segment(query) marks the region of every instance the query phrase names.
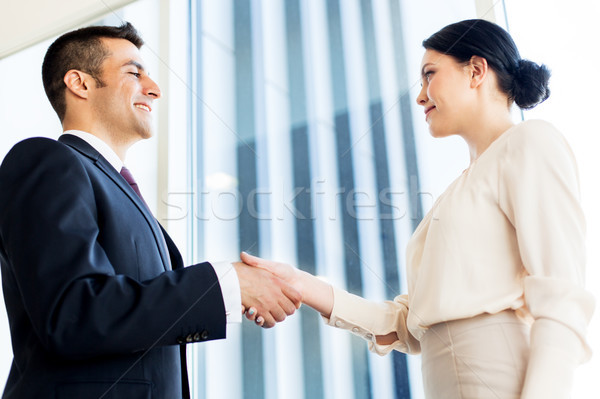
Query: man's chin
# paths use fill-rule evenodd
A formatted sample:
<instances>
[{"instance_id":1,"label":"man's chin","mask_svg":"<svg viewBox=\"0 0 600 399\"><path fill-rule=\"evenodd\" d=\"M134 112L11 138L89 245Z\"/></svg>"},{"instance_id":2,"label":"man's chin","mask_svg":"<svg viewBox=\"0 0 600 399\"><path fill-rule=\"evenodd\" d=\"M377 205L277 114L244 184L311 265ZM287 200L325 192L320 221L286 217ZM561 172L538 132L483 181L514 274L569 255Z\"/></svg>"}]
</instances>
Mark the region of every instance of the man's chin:
<instances>
[{"instance_id":1,"label":"man's chin","mask_svg":"<svg viewBox=\"0 0 600 399\"><path fill-rule=\"evenodd\" d=\"M144 140L149 139L153 137L155 133L153 129L140 129L139 131L138 129L138 134L141 140Z\"/></svg>"}]
</instances>

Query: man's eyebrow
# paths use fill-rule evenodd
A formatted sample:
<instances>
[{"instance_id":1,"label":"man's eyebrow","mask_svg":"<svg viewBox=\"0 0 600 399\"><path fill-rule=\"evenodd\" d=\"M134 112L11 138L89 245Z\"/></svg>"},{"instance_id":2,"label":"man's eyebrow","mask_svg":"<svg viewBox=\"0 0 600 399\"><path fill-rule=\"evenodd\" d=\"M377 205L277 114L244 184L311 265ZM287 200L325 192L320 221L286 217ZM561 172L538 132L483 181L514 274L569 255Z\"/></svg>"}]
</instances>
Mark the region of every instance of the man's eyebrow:
<instances>
[{"instance_id":1,"label":"man's eyebrow","mask_svg":"<svg viewBox=\"0 0 600 399\"><path fill-rule=\"evenodd\" d=\"M133 60L129 60L129 61L123 64L122 67L131 65L135 66L138 70L143 71L146 69L138 62Z\"/></svg>"}]
</instances>

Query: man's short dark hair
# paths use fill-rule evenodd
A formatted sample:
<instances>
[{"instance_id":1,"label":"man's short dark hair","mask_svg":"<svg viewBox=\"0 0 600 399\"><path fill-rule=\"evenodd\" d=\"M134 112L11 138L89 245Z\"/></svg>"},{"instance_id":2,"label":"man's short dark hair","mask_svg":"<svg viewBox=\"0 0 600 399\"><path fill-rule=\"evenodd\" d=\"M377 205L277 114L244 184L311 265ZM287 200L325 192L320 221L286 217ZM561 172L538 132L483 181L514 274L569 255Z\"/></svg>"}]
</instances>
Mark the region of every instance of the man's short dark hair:
<instances>
[{"instance_id":1,"label":"man's short dark hair","mask_svg":"<svg viewBox=\"0 0 600 399\"><path fill-rule=\"evenodd\" d=\"M42 66L42 76L45 93L62 123L66 112L66 105L64 76L69 70L74 69L90 74L99 86L105 85L101 79L103 62L110 54L109 50L102 43L101 38L116 38L128 40L139 49L144 43L134 27L127 22L118 27L110 26L90 26L66 33L54 41L47 51Z\"/></svg>"}]
</instances>

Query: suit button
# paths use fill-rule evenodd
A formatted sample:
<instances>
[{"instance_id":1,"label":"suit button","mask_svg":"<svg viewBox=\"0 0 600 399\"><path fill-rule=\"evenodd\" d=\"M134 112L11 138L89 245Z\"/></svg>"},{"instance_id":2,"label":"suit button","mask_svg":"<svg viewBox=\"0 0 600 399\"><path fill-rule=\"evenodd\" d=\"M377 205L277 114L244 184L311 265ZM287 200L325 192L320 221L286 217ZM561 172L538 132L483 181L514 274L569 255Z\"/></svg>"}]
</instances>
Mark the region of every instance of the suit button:
<instances>
[{"instance_id":1,"label":"suit button","mask_svg":"<svg viewBox=\"0 0 600 399\"><path fill-rule=\"evenodd\" d=\"M193 342L193 338L191 334L188 334L185 339L187 343L189 343Z\"/></svg>"},{"instance_id":2,"label":"suit button","mask_svg":"<svg viewBox=\"0 0 600 399\"><path fill-rule=\"evenodd\" d=\"M200 333L196 332L193 337L194 342L199 342L201 340L201 336Z\"/></svg>"},{"instance_id":3,"label":"suit button","mask_svg":"<svg viewBox=\"0 0 600 399\"><path fill-rule=\"evenodd\" d=\"M203 330L200 334L201 341L202 340L207 340L209 336L209 334L207 330Z\"/></svg>"}]
</instances>

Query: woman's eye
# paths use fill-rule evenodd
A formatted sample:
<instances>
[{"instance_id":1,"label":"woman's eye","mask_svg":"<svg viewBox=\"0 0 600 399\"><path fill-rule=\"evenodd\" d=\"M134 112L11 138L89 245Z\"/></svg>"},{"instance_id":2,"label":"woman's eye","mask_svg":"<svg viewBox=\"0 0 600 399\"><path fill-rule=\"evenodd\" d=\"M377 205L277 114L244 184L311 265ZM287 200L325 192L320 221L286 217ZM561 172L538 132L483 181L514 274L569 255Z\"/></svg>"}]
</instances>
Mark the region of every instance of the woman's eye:
<instances>
[{"instance_id":1,"label":"woman's eye","mask_svg":"<svg viewBox=\"0 0 600 399\"><path fill-rule=\"evenodd\" d=\"M429 71L424 74L424 76L426 81L429 82L430 82L431 77L433 74L433 72L431 71Z\"/></svg>"}]
</instances>

